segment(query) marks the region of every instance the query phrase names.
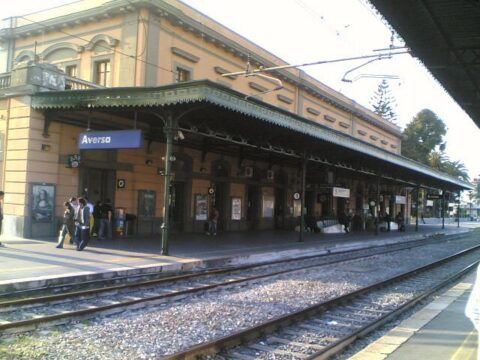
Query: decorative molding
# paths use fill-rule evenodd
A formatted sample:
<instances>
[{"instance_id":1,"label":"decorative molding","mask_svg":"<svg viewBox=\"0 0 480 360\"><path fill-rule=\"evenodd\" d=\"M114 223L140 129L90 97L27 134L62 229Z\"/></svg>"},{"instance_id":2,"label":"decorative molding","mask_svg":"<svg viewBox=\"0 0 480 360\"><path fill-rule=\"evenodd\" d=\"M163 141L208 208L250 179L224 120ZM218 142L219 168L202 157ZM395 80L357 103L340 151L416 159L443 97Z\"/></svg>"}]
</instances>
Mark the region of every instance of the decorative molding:
<instances>
[{"instance_id":1,"label":"decorative molding","mask_svg":"<svg viewBox=\"0 0 480 360\"><path fill-rule=\"evenodd\" d=\"M289 98L288 97L281 94L277 94L277 99L282 102L289 104L292 104L293 103L293 99Z\"/></svg>"},{"instance_id":2,"label":"decorative molding","mask_svg":"<svg viewBox=\"0 0 480 360\"><path fill-rule=\"evenodd\" d=\"M315 116L321 115L320 114L321 112L311 107L307 107L306 110L309 113Z\"/></svg>"},{"instance_id":3,"label":"decorative molding","mask_svg":"<svg viewBox=\"0 0 480 360\"><path fill-rule=\"evenodd\" d=\"M77 45L69 43L64 42L62 43L54 44L43 51L40 55L40 59L46 59L49 55L58 50L64 49L68 49L73 51L77 53L81 53L85 50L84 46Z\"/></svg>"},{"instance_id":4,"label":"decorative molding","mask_svg":"<svg viewBox=\"0 0 480 360\"><path fill-rule=\"evenodd\" d=\"M253 82L249 82L248 84L250 88L251 88L258 91L263 92L268 90L267 88L257 83Z\"/></svg>"},{"instance_id":5,"label":"decorative molding","mask_svg":"<svg viewBox=\"0 0 480 360\"><path fill-rule=\"evenodd\" d=\"M324 119L330 122L334 123L336 120L335 118L329 115L324 115Z\"/></svg>"},{"instance_id":6,"label":"decorative molding","mask_svg":"<svg viewBox=\"0 0 480 360\"><path fill-rule=\"evenodd\" d=\"M367 135L367 132L363 130L357 130L357 133L361 135L362 136L363 136Z\"/></svg>"},{"instance_id":7,"label":"decorative molding","mask_svg":"<svg viewBox=\"0 0 480 360\"><path fill-rule=\"evenodd\" d=\"M350 124L349 123L341 122L340 120L339 125L344 128L349 128L350 126Z\"/></svg>"},{"instance_id":8,"label":"decorative molding","mask_svg":"<svg viewBox=\"0 0 480 360\"><path fill-rule=\"evenodd\" d=\"M29 50L22 50L15 58L15 63L18 64L18 63L23 61L27 61L27 60L22 60L22 58L28 58L28 62L29 61L34 60L35 60L35 54L33 51Z\"/></svg>"},{"instance_id":9,"label":"decorative molding","mask_svg":"<svg viewBox=\"0 0 480 360\"><path fill-rule=\"evenodd\" d=\"M393 144L390 144L390 147L394 149L397 149L398 148L397 145Z\"/></svg>"},{"instance_id":10,"label":"decorative molding","mask_svg":"<svg viewBox=\"0 0 480 360\"><path fill-rule=\"evenodd\" d=\"M378 137L374 135L370 135L370 139L374 141L377 141L378 139Z\"/></svg>"},{"instance_id":11,"label":"decorative molding","mask_svg":"<svg viewBox=\"0 0 480 360\"><path fill-rule=\"evenodd\" d=\"M98 42L103 41L107 43L109 47L113 50L117 45L119 41L119 40L116 39L108 35L102 34L100 34L93 37L88 44L84 46L84 50L92 51Z\"/></svg>"},{"instance_id":12,"label":"decorative molding","mask_svg":"<svg viewBox=\"0 0 480 360\"><path fill-rule=\"evenodd\" d=\"M184 59L193 63L197 63L200 59L200 57L194 55L188 52L176 47L171 47L171 51L173 54L178 56Z\"/></svg>"},{"instance_id":13,"label":"decorative molding","mask_svg":"<svg viewBox=\"0 0 480 360\"><path fill-rule=\"evenodd\" d=\"M381 140L381 142L383 145L387 145L388 143L389 142L385 140Z\"/></svg>"},{"instance_id":14,"label":"decorative molding","mask_svg":"<svg viewBox=\"0 0 480 360\"><path fill-rule=\"evenodd\" d=\"M229 71L221 67L217 66L215 66L214 69L215 73L222 75L227 73L231 73L231 71ZM231 75L229 76L225 76L225 78L230 78L228 79L234 80L238 77Z\"/></svg>"}]
</instances>

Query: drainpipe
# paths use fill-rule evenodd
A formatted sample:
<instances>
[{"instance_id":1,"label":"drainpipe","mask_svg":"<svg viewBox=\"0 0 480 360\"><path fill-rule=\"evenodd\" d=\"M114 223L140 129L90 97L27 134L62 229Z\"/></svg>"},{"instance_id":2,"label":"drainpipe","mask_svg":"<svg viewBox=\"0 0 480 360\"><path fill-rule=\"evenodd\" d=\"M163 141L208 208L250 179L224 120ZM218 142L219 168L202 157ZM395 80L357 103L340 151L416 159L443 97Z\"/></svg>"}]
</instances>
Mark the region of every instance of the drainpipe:
<instances>
[{"instance_id":1,"label":"drainpipe","mask_svg":"<svg viewBox=\"0 0 480 360\"><path fill-rule=\"evenodd\" d=\"M169 255L169 246L168 242L169 238L170 222L170 213L171 191L171 169L172 153L174 130L174 121L172 115L168 114L166 117L164 131L166 138L165 165L164 199L164 212L163 223L161 227L162 240L161 247L161 255Z\"/></svg>"}]
</instances>

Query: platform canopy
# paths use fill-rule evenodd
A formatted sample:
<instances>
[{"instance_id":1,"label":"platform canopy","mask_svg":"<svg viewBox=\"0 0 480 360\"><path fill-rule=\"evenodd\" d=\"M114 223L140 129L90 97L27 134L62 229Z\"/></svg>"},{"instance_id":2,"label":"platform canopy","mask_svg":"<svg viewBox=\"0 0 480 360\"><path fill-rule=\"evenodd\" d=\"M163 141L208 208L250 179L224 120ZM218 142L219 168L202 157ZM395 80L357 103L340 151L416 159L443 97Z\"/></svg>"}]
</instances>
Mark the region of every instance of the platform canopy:
<instances>
[{"instance_id":1,"label":"platform canopy","mask_svg":"<svg viewBox=\"0 0 480 360\"><path fill-rule=\"evenodd\" d=\"M299 160L305 158L312 164L310 173L314 173L315 169L335 168L348 173L379 177L387 181L413 186L429 187L454 192L465 189L471 189L471 185L465 182L412 160L377 147L335 130L253 98L246 99L244 94L208 80L202 80L155 87L118 88L46 92L33 95L31 107L45 112L45 134L49 133L48 126L53 120L95 130L123 130L135 127L144 131L146 141L164 141L163 130L167 116L173 117L182 135L178 140L179 144L208 152L213 151L243 158L253 158L273 164L298 166Z\"/></svg>"},{"instance_id":2,"label":"platform canopy","mask_svg":"<svg viewBox=\"0 0 480 360\"><path fill-rule=\"evenodd\" d=\"M446 90L480 128L480 2L476 0L369 0L373 5L405 41L407 46L411 49L412 55L420 59L437 80L441 83Z\"/></svg>"}]
</instances>

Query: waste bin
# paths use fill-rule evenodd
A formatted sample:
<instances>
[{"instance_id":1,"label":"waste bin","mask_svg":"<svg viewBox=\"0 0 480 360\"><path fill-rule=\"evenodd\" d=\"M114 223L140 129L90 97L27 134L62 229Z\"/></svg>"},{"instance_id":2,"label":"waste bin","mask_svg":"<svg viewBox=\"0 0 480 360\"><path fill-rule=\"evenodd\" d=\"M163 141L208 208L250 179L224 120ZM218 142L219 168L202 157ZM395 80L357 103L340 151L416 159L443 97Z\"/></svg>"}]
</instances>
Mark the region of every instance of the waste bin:
<instances>
[{"instance_id":1,"label":"waste bin","mask_svg":"<svg viewBox=\"0 0 480 360\"><path fill-rule=\"evenodd\" d=\"M134 231L134 222L136 219L136 215L127 213L125 217L125 235L133 235Z\"/></svg>"},{"instance_id":2,"label":"waste bin","mask_svg":"<svg viewBox=\"0 0 480 360\"><path fill-rule=\"evenodd\" d=\"M115 213L114 230L116 235L121 237L125 235L125 218L126 220L125 208L121 207L115 209Z\"/></svg>"}]
</instances>

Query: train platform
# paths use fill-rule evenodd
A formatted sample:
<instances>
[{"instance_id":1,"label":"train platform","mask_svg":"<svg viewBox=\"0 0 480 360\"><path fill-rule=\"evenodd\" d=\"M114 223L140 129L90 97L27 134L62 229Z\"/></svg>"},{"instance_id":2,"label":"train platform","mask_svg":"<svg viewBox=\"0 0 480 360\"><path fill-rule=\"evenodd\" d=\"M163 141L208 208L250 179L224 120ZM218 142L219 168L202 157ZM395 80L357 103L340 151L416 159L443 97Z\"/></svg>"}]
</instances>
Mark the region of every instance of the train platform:
<instances>
[{"instance_id":1,"label":"train platform","mask_svg":"<svg viewBox=\"0 0 480 360\"><path fill-rule=\"evenodd\" d=\"M418 359L425 360L477 360L478 340L478 334L470 320L465 316L464 311L476 277L476 271L473 271L460 281L444 292L433 301L408 318L402 321L399 325L355 355L348 360L414 360Z\"/></svg>"},{"instance_id":2,"label":"train platform","mask_svg":"<svg viewBox=\"0 0 480 360\"><path fill-rule=\"evenodd\" d=\"M111 278L136 274L145 274L172 271L178 272L239 264L256 263L278 259L345 251L389 244L395 242L418 241L434 236L465 233L480 225L473 223L461 223L460 228L453 224L441 229L441 225L429 224L419 226L419 232L414 231L414 226L408 226L406 232L380 232L378 236L369 231L341 234L306 233L303 242L298 242L299 234L295 232L283 231L246 232L220 234L214 237L201 234L172 234L169 243L169 256L161 256L161 237L126 237L100 241L92 239L84 251L76 251L76 247L67 243L63 249L56 249L56 239L31 239L2 237L0 251L0 293L69 283Z\"/></svg>"}]
</instances>

